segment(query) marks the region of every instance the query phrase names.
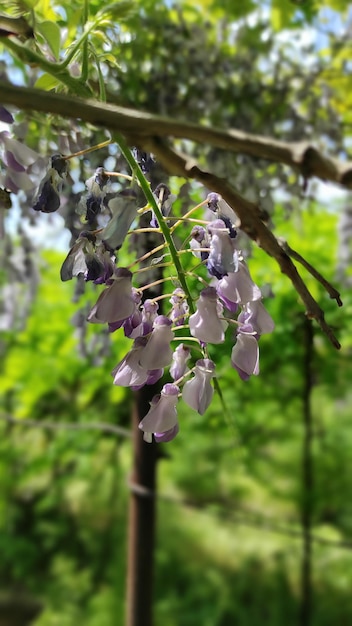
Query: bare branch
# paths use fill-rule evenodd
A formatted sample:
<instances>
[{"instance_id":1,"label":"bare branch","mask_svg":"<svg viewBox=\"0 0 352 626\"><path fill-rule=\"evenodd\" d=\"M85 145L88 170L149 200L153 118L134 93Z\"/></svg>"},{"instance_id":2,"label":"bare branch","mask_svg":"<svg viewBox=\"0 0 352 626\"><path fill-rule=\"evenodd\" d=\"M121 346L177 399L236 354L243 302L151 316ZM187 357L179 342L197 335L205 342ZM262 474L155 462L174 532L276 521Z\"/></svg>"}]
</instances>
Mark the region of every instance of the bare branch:
<instances>
[{"instance_id":1,"label":"bare branch","mask_svg":"<svg viewBox=\"0 0 352 626\"><path fill-rule=\"evenodd\" d=\"M314 176L323 180L337 183L352 190L352 163L340 161L321 154L315 147L305 141L288 143L271 138L247 133L234 129L226 130L198 125L115 105L24 87L13 86L9 83L0 81L1 103L17 105L20 109L37 111L56 114L68 118L76 118L127 135L132 134L142 139L146 137L164 137L185 138L196 142L210 145L233 152L246 154L269 161L283 163L293 168L305 178Z\"/></svg>"},{"instance_id":2,"label":"bare branch","mask_svg":"<svg viewBox=\"0 0 352 626\"><path fill-rule=\"evenodd\" d=\"M335 299L340 308L343 304L340 294L316 269L297 252L290 247L286 241L280 238L279 243L283 249L288 255L296 260L307 269L308 272L325 288L331 299Z\"/></svg>"}]
</instances>

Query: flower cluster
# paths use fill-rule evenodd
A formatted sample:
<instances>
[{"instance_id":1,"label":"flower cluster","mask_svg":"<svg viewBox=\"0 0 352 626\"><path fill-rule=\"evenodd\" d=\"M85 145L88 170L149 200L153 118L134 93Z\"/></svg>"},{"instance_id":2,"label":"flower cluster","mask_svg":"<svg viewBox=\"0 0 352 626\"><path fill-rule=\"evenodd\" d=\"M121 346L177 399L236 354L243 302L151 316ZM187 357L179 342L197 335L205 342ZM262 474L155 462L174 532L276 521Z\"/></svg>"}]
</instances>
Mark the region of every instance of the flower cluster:
<instances>
[{"instance_id":1,"label":"flower cluster","mask_svg":"<svg viewBox=\"0 0 352 626\"><path fill-rule=\"evenodd\" d=\"M152 231L161 235L160 221L167 225L175 218L172 214L173 197L166 185L159 185L153 195L155 202L138 210L135 191L131 188L114 195L110 194L110 174L100 166L86 184L88 192L81 198L79 209L89 229L82 232L68 254L61 268L61 277L65 282L76 275L103 287L86 320L94 324L106 324L110 333L123 332L131 341L131 347L112 371L113 384L138 390L147 385L152 385L168 376L159 393L153 397L149 410L139 425L146 441L166 442L172 440L179 431L177 408L180 397L192 409L203 415L211 403L214 393L213 380L216 376L216 365L210 357L211 346L223 343L227 332L233 338L230 363L244 381L259 373L259 342L261 335L272 332L274 324L263 304L261 290L253 281L238 243L237 231L233 222L234 213L218 194L210 193L200 206L207 206L214 215L209 222L203 220L190 230L189 247L181 250L198 259L193 274L200 268L203 287L199 294L190 291L186 274L178 275L179 284L175 286L175 277L165 275L161 282L168 283L173 282L173 290L151 299L143 299L143 292L151 285L134 286L134 275L130 269L153 254L148 252L129 267L121 267L118 263L118 252L128 234ZM59 205L59 188L67 172L67 159L56 154L52 159L51 167L41 186L34 209L49 212ZM139 230L137 222L138 215L151 210L150 228ZM96 228L97 220L102 212L108 212L111 219L100 228ZM155 263L160 263L169 253L165 242L154 250L165 249L165 254ZM160 301L168 299L168 306L159 311ZM172 236L176 224L168 228ZM186 224L193 209L184 217ZM180 249L176 256L180 261Z\"/></svg>"}]
</instances>

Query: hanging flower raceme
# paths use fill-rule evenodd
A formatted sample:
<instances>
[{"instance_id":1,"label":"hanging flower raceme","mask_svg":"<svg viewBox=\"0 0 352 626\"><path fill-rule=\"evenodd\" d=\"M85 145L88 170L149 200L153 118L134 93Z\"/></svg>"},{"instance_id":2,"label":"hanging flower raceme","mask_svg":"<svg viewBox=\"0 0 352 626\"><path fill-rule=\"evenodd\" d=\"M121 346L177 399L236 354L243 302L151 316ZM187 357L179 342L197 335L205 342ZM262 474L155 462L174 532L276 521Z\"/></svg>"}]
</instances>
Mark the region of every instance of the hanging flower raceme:
<instances>
[{"instance_id":1,"label":"hanging flower raceme","mask_svg":"<svg viewBox=\"0 0 352 626\"><path fill-rule=\"evenodd\" d=\"M81 201L88 225L95 230L82 232L68 254L61 269L61 280L68 280L74 276L83 276L84 280L105 286L88 314L87 322L107 324L109 332L121 330L131 341L131 347L112 371L113 385L139 390L146 385L153 385L164 376L171 378L153 398L148 412L139 425L146 441L167 442L175 438L179 431L177 404L180 397L187 406L203 416L210 405L214 395L215 361L209 358L211 346L224 343L226 330L237 328L229 362L243 380L259 374L259 341L262 334L272 332L274 323L262 302L261 290L252 279L247 265L238 249L235 213L218 194L210 193L205 201L188 211L180 219L170 214L174 197L166 185L159 185L154 191L154 201L138 209L135 184L112 197L109 191L110 177L115 175L99 167L86 183L88 192ZM132 283L134 277L130 269L116 266L118 252L131 232L141 234L154 229L153 237L164 235L165 242L148 251L130 265L144 264L137 272L139 281L146 274L145 262L150 258L151 264L171 268L170 274L149 284L140 284L135 288ZM189 242L190 250L182 249L192 263L191 276L199 271L199 282L206 285L203 289L189 288L188 275L181 263L184 257L171 252L177 241L172 234L182 221L192 219L189 215L206 204L215 217L212 221L194 226L185 241ZM59 190L67 172L66 158L56 155L52 160L52 166L42 184L35 209L50 212L60 203ZM173 287L151 299L142 300L144 292L165 281L166 285L171 282ZM136 222L139 214L152 210L151 228L138 228ZM159 313L159 302L166 298L170 304L167 316ZM142 167L147 166L148 155L136 151ZM102 227L98 227L108 214L111 219ZM169 230L169 236L164 232L169 223L174 224ZM173 262L163 260L171 255ZM160 249L162 257L155 257ZM175 266L179 275L173 275Z\"/></svg>"}]
</instances>

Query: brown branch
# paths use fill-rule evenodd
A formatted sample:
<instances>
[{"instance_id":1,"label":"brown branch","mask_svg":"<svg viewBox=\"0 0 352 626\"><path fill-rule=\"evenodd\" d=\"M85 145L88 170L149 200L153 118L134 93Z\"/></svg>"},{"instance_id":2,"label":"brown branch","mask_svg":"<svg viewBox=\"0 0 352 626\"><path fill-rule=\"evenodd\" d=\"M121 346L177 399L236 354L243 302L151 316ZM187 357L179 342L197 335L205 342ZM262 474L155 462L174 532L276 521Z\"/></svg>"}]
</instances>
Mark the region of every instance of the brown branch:
<instances>
[{"instance_id":1,"label":"brown branch","mask_svg":"<svg viewBox=\"0 0 352 626\"><path fill-rule=\"evenodd\" d=\"M290 247L286 241L280 238L278 240L280 245L285 252L292 258L296 260L307 269L307 270L325 289L329 295L331 299L335 299L340 308L343 304L339 292L307 261L298 253Z\"/></svg>"},{"instance_id":2,"label":"brown branch","mask_svg":"<svg viewBox=\"0 0 352 626\"><path fill-rule=\"evenodd\" d=\"M315 147L305 141L288 143L271 138L247 133L234 129L226 130L194 124L115 105L71 96L24 87L19 87L0 80L0 97L2 104L12 104L24 110L34 110L39 112L56 114L68 118L76 118L126 135L132 134L141 138L150 137L164 137L185 138L198 143L207 144L233 152L246 154L269 161L286 164L302 174L304 178L314 176L323 180L337 183L352 190L352 163L340 161L321 154Z\"/></svg>"},{"instance_id":3,"label":"brown branch","mask_svg":"<svg viewBox=\"0 0 352 626\"><path fill-rule=\"evenodd\" d=\"M300 296L305 306L307 317L316 320L334 347L338 349L341 347L330 326L326 323L323 311L313 297L299 274L296 267L287 253L282 247L274 235L260 218L260 210L258 206L239 195L231 185L224 179L218 177L203 169L193 160L182 154L177 152L157 139L150 138L143 141L143 148L153 152L159 162L169 173L188 178L194 178L203 184L210 190L219 193L235 212L240 221L240 228L270 256L276 260L282 272L289 277L295 289Z\"/></svg>"}]
</instances>

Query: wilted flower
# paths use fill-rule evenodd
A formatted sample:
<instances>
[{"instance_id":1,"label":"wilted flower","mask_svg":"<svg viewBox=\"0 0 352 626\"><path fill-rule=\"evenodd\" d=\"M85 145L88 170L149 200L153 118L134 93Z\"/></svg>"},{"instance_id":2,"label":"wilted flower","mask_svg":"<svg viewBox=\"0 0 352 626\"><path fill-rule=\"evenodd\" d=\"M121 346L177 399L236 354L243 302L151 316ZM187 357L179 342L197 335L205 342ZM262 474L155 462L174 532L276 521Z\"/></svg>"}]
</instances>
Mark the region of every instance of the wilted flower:
<instances>
[{"instance_id":1,"label":"wilted flower","mask_svg":"<svg viewBox=\"0 0 352 626\"><path fill-rule=\"evenodd\" d=\"M4 123L10 124L14 123L14 119L12 115L4 106L0 105L0 121Z\"/></svg>"},{"instance_id":2,"label":"wilted flower","mask_svg":"<svg viewBox=\"0 0 352 626\"><path fill-rule=\"evenodd\" d=\"M51 166L48 171L40 186L36 200L33 207L34 211L40 211L46 213L55 212L60 206L60 192L68 171L68 162L62 155L56 154L51 157Z\"/></svg>"},{"instance_id":3,"label":"wilted flower","mask_svg":"<svg viewBox=\"0 0 352 626\"><path fill-rule=\"evenodd\" d=\"M146 435L146 440L151 441L150 435L157 432L158 442L162 439L160 435L168 433L168 437L163 440L169 440L175 436L178 431L177 426L178 424L176 407L178 399L179 389L177 385L171 383L167 383L163 387L160 394L154 397L152 401L150 410L140 423L139 427Z\"/></svg>"},{"instance_id":4,"label":"wilted flower","mask_svg":"<svg viewBox=\"0 0 352 626\"><path fill-rule=\"evenodd\" d=\"M156 188L153 193L153 194L159 205L161 212L164 217L167 217L170 213L172 205L176 197L171 193L169 188L165 184L161 183ZM158 228L159 224L153 211L152 212L152 217L149 225L153 228Z\"/></svg>"},{"instance_id":5,"label":"wilted flower","mask_svg":"<svg viewBox=\"0 0 352 626\"><path fill-rule=\"evenodd\" d=\"M213 287L203 289L197 302L197 310L189 319L189 323L191 335L195 337L201 342L218 344L223 342L225 337L225 331L227 327L227 322L219 319L218 308L218 301L216 291Z\"/></svg>"},{"instance_id":6,"label":"wilted flower","mask_svg":"<svg viewBox=\"0 0 352 626\"><path fill-rule=\"evenodd\" d=\"M213 396L214 390L210 382L214 375L215 365L213 361L209 359L201 359L196 362L193 378L185 383L182 392L182 398L190 407L196 410L199 414L203 415L210 404Z\"/></svg>"},{"instance_id":7,"label":"wilted flower","mask_svg":"<svg viewBox=\"0 0 352 626\"><path fill-rule=\"evenodd\" d=\"M85 218L89 224L94 224L97 215L101 212L110 181L110 177L105 172L103 167L98 167L95 172L95 174L86 181L86 186L88 190L88 194L81 198L80 204L79 206L83 208L85 212Z\"/></svg>"}]
</instances>

